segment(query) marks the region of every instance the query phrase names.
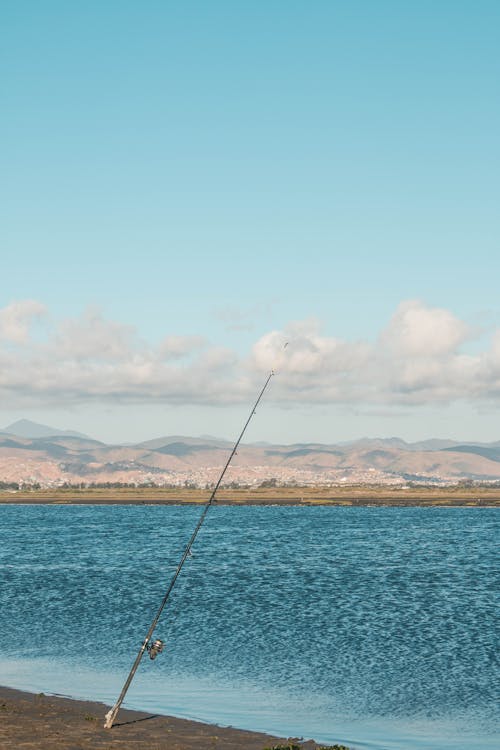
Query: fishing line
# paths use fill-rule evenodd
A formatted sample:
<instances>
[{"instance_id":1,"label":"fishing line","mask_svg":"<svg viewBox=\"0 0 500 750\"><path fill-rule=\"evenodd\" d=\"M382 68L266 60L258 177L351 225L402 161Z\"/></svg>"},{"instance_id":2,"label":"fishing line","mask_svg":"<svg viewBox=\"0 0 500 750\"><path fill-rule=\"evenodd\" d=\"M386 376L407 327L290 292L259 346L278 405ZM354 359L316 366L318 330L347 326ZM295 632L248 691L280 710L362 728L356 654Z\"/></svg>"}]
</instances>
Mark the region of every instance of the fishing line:
<instances>
[{"instance_id":1,"label":"fishing line","mask_svg":"<svg viewBox=\"0 0 500 750\"><path fill-rule=\"evenodd\" d=\"M106 715L104 728L109 729L111 728L141 660L145 652L148 651L150 658L154 659L163 649L163 642L159 639L152 641L152 637L162 612L168 600L186 560L191 554L191 548L202 526L208 512L215 500L217 492L232 460L251 420L255 414L258 406L275 372L273 368L269 374L248 417L240 434L236 441L216 484L204 508L193 532L185 548L157 612L152 622L118 698L115 704Z\"/></svg>"}]
</instances>

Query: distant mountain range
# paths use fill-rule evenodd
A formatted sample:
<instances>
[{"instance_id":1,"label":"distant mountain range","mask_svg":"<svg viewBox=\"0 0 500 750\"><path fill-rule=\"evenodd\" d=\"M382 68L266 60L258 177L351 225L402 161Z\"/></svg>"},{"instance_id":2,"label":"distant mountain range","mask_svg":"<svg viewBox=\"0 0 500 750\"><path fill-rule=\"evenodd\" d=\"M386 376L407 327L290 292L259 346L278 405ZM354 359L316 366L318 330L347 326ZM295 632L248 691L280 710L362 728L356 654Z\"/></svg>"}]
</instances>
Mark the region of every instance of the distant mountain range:
<instances>
[{"instance_id":1,"label":"distant mountain range","mask_svg":"<svg viewBox=\"0 0 500 750\"><path fill-rule=\"evenodd\" d=\"M500 482L500 441L489 443L462 443L450 440L429 439L409 444L398 438L376 439L363 438L356 441L334 444L304 443L289 445L274 445L262 442L240 446L226 476L227 482L254 486L272 480L279 484L393 484L422 483L448 484L467 481ZM232 443L209 436L197 438L181 436L166 436L131 445L107 445L78 432L57 429L21 419L0 431L0 482L35 484L50 487L68 483L114 483L188 485L206 486L216 481L232 447Z\"/></svg>"},{"instance_id":2,"label":"distant mountain range","mask_svg":"<svg viewBox=\"0 0 500 750\"><path fill-rule=\"evenodd\" d=\"M9 425L0 431L0 434L6 433L20 437L34 438L56 436L72 436L76 437L87 438L85 434L69 430L62 430L38 423L25 419L21 419Z\"/></svg>"}]
</instances>

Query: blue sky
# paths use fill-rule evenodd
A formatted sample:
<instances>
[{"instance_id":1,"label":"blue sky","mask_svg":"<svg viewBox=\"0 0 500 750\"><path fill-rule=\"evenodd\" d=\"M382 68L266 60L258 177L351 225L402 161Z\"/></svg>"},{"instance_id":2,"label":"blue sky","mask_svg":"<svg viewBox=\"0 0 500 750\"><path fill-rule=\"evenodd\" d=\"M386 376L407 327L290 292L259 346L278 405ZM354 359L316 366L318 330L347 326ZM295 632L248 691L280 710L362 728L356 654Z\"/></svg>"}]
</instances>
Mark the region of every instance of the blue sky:
<instances>
[{"instance_id":1,"label":"blue sky","mask_svg":"<svg viewBox=\"0 0 500 750\"><path fill-rule=\"evenodd\" d=\"M2 156L1 223L3 339L0 426L22 416L83 430L107 440L144 438L165 433L234 435L269 362L261 350L296 336L296 354L252 429L253 439L334 441L368 435L499 440L497 403L500 375L495 336L499 328L499 50L500 6L495 2L220 2L20 2L2 5ZM385 346L399 325L433 326L433 314L451 338L433 355ZM425 377L411 384L402 369L422 370L425 358ZM338 342L350 351L339 375ZM68 341L86 340L85 350L72 351ZM167 346L167 372L156 366Z\"/></svg>"}]
</instances>

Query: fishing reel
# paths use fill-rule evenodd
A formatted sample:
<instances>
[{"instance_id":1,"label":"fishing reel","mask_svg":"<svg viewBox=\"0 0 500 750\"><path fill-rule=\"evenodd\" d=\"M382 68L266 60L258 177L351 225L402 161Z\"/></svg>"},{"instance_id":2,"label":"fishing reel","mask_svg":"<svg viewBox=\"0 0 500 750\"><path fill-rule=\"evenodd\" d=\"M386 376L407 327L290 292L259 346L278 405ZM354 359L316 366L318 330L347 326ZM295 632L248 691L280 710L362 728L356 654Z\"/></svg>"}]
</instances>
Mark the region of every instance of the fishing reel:
<instances>
[{"instance_id":1,"label":"fishing reel","mask_svg":"<svg viewBox=\"0 0 500 750\"><path fill-rule=\"evenodd\" d=\"M151 641L147 644L146 648L149 654L150 660L154 660L158 654L162 652L164 648L164 643L161 639L157 639L151 642Z\"/></svg>"}]
</instances>

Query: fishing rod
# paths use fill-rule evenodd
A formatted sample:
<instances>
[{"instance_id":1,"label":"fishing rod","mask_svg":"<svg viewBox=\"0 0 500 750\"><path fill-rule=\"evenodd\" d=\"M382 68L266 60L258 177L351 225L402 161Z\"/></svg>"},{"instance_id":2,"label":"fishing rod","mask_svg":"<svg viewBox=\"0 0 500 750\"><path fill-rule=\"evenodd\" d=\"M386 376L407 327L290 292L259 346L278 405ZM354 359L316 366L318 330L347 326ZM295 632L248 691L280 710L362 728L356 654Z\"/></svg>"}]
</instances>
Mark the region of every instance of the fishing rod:
<instances>
[{"instance_id":1,"label":"fishing rod","mask_svg":"<svg viewBox=\"0 0 500 750\"><path fill-rule=\"evenodd\" d=\"M146 649L151 659L155 659L158 654L163 650L163 641L159 639L152 641L152 637L160 617L185 562L191 553L191 548L201 528L209 509L214 502L219 487L252 418L256 414L256 409L264 394L275 371L271 370L265 382L238 438L235 443L231 452L214 488L203 510L195 528L185 548L157 612L152 622L118 698L115 704L105 716L104 728L111 729L116 717Z\"/></svg>"}]
</instances>

